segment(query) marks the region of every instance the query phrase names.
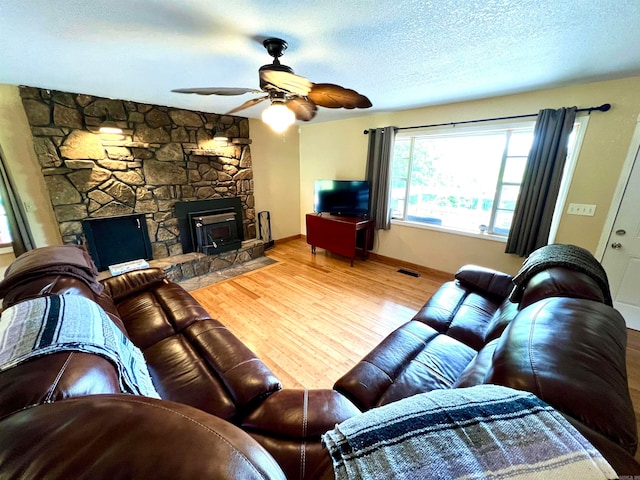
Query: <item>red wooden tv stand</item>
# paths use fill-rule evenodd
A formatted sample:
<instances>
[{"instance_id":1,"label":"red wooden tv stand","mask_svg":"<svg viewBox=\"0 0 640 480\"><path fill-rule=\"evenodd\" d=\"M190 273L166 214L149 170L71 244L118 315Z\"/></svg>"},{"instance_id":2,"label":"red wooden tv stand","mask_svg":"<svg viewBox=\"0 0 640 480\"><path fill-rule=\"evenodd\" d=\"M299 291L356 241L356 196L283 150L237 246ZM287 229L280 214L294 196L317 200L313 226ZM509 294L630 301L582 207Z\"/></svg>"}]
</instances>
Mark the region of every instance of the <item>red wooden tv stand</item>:
<instances>
[{"instance_id":1,"label":"red wooden tv stand","mask_svg":"<svg viewBox=\"0 0 640 480\"><path fill-rule=\"evenodd\" d=\"M373 249L373 243L375 220L369 218L338 216L326 214L308 213L306 219L307 243L311 245L311 251L315 254L317 246L331 252L350 258L352 267L357 250L362 251L362 258L366 259L367 251ZM360 235L362 239L358 247L358 231L363 231Z\"/></svg>"}]
</instances>

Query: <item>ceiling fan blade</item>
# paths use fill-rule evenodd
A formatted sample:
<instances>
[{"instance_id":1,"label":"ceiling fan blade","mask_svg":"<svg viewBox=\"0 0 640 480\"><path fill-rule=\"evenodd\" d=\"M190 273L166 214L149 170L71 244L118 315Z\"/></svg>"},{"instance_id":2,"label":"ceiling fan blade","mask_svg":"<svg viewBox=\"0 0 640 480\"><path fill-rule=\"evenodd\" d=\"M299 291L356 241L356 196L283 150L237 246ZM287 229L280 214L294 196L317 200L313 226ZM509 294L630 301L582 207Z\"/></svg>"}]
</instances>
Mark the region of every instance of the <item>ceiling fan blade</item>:
<instances>
[{"instance_id":1,"label":"ceiling fan blade","mask_svg":"<svg viewBox=\"0 0 640 480\"><path fill-rule=\"evenodd\" d=\"M296 97L291 99L286 102L286 106L295 114L297 120L305 121L309 121L314 118L317 112L317 107L314 103L309 100L305 98L300 97Z\"/></svg>"},{"instance_id":2,"label":"ceiling fan blade","mask_svg":"<svg viewBox=\"0 0 640 480\"><path fill-rule=\"evenodd\" d=\"M196 94L205 95L216 95L233 96L240 95L248 93L263 93L259 90L248 88L236 88L214 87L209 88L196 88L174 89L170 91L180 93Z\"/></svg>"},{"instance_id":3,"label":"ceiling fan blade","mask_svg":"<svg viewBox=\"0 0 640 480\"><path fill-rule=\"evenodd\" d=\"M307 96L311 101L320 106L328 108L344 108L348 109L359 108L370 108L372 105L368 98L351 89L347 89L338 85L326 83L315 83Z\"/></svg>"},{"instance_id":4,"label":"ceiling fan blade","mask_svg":"<svg viewBox=\"0 0 640 480\"><path fill-rule=\"evenodd\" d=\"M228 115L239 112L240 111L253 106L269 98L268 96L269 95L261 97L255 98L248 100L241 105L233 109L226 113Z\"/></svg>"},{"instance_id":5,"label":"ceiling fan blade","mask_svg":"<svg viewBox=\"0 0 640 480\"><path fill-rule=\"evenodd\" d=\"M297 95L306 96L312 88L312 82L305 78L289 72L274 70L269 70L265 69L260 71L261 84L266 88L272 87L279 90L283 90Z\"/></svg>"}]
</instances>

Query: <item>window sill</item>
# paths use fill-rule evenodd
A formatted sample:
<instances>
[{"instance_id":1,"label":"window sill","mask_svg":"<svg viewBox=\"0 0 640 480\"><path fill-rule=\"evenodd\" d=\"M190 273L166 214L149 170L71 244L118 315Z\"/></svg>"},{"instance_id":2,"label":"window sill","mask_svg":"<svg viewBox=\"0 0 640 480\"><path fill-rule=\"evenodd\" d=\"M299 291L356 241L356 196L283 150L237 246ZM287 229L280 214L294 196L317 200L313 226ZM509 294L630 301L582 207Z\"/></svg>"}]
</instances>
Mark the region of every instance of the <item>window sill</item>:
<instances>
[{"instance_id":1,"label":"window sill","mask_svg":"<svg viewBox=\"0 0 640 480\"><path fill-rule=\"evenodd\" d=\"M455 229L455 228L433 225L417 222L408 221L396 219L392 219L390 224L396 225L400 225L408 227L430 230L446 233L463 236L505 243L507 242L507 236L502 236L483 233L477 233Z\"/></svg>"},{"instance_id":2,"label":"window sill","mask_svg":"<svg viewBox=\"0 0 640 480\"><path fill-rule=\"evenodd\" d=\"M0 245L0 255L5 254L10 254L14 253L13 249L11 245Z\"/></svg>"}]
</instances>

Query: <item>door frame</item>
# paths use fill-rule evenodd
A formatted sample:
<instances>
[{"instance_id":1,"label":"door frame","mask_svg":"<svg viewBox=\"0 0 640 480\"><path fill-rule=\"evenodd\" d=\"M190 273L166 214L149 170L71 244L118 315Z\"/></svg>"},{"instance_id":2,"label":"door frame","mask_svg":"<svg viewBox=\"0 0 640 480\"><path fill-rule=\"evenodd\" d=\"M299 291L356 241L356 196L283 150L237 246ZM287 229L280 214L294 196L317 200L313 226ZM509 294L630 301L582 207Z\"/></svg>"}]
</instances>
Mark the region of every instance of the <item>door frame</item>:
<instances>
[{"instance_id":1,"label":"door frame","mask_svg":"<svg viewBox=\"0 0 640 480\"><path fill-rule=\"evenodd\" d=\"M603 227L598 245L594 256L602 262L607 248L609 239L613 230L614 225L629 179L640 144L640 113L636 120L636 124L627 154L618 181L616 189L611 202L608 214Z\"/></svg>"}]
</instances>

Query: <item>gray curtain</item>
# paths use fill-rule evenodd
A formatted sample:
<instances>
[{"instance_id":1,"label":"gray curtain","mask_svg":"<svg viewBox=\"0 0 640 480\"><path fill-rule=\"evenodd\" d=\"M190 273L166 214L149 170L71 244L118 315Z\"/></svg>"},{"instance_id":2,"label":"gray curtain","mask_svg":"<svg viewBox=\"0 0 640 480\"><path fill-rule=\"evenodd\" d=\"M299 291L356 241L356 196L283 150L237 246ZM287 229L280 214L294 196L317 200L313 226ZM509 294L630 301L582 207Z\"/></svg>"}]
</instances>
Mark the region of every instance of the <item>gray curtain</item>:
<instances>
[{"instance_id":1,"label":"gray curtain","mask_svg":"<svg viewBox=\"0 0 640 480\"><path fill-rule=\"evenodd\" d=\"M534 131L534 141L527 162L519 197L515 207L514 216L505 252L525 257L538 248L547 245L554 210L560 186L568 148L568 138L572 130L576 113L576 107L554 110L540 110Z\"/></svg>"},{"instance_id":2,"label":"gray curtain","mask_svg":"<svg viewBox=\"0 0 640 480\"><path fill-rule=\"evenodd\" d=\"M0 196L8 219L9 229L11 234L13 251L16 257L34 248L34 242L26 218L22 205L18 197L14 186L9 176L3 159L0 152Z\"/></svg>"},{"instance_id":3,"label":"gray curtain","mask_svg":"<svg viewBox=\"0 0 640 480\"><path fill-rule=\"evenodd\" d=\"M376 230L390 229L389 187L390 181L390 169L393 152L396 127L388 127L369 130L369 141L367 163L366 178L370 184L370 203L371 217L375 219Z\"/></svg>"}]
</instances>

